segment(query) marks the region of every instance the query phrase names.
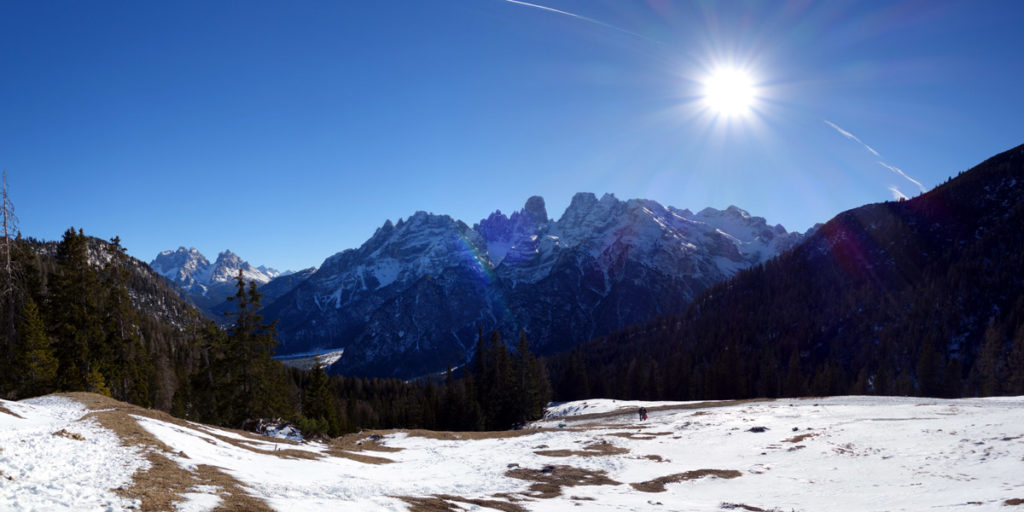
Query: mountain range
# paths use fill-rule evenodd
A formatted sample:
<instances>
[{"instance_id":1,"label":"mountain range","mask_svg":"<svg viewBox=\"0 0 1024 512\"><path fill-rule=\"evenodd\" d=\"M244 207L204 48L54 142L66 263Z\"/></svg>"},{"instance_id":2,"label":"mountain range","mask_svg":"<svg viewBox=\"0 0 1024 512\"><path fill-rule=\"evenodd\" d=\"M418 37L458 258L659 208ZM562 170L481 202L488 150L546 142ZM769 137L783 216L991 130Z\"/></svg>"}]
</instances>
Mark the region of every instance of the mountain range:
<instances>
[{"instance_id":1,"label":"mountain range","mask_svg":"<svg viewBox=\"0 0 1024 512\"><path fill-rule=\"evenodd\" d=\"M178 286L195 305L204 310L211 311L224 303L227 297L233 296L236 290L236 277L240 270L246 281L263 285L280 276L288 276L292 272L283 272L263 266L255 267L229 250L221 252L213 264L195 248L180 247L176 250L169 250L159 253L149 265L158 273L172 283Z\"/></svg>"},{"instance_id":2,"label":"mountain range","mask_svg":"<svg viewBox=\"0 0 1024 512\"><path fill-rule=\"evenodd\" d=\"M567 349L584 340L661 315L680 312L699 292L745 268L764 262L797 244L803 237L732 206L724 210L708 208L696 213L641 199L622 201L610 195L579 193L558 220L549 219L543 198L531 196L522 209L507 215L497 211L473 226L445 215L420 212L394 223L387 221L360 248L342 251L326 259L316 272L264 308L264 317L279 319L280 354L344 348L346 353L330 370L348 375L413 377L462 365L471 357L480 331L498 330L511 337L524 330L534 350L545 354Z\"/></svg>"}]
</instances>

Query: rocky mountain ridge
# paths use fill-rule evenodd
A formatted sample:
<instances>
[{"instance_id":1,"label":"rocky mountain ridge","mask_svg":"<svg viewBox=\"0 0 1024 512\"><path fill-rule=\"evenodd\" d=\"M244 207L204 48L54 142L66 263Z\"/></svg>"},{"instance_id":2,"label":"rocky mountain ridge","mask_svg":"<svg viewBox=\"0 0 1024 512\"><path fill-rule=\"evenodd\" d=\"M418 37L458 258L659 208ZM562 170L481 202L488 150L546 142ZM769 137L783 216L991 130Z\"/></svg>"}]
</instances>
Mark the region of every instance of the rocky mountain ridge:
<instances>
[{"instance_id":1,"label":"rocky mountain ridge","mask_svg":"<svg viewBox=\"0 0 1024 512\"><path fill-rule=\"evenodd\" d=\"M197 306L208 310L224 302L227 297L233 295L235 290L235 279L240 269L247 282L255 282L262 286L283 274L275 269L263 266L255 267L228 249L220 253L213 264L195 248L180 247L176 250L168 250L160 252L150 264L156 272L171 282L179 286Z\"/></svg>"},{"instance_id":2,"label":"rocky mountain ridge","mask_svg":"<svg viewBox=\"0 0 1024 512\"><path fill-rule=\"evenodd\" d=\"M523 209L506 216L498 210L472 227L448 216L419 212L396 223L385 222L364 245L328 257L317 272L265 308L267 318L280 318L281 353L345 347L346 353L331 371L355 375L412 377L462 364L471 356L479 330L497 329L511 336L524 329L536 350L547 353L566 349L581 341L664 314L680 312L696 294L742 269L764 262L798 243L803 237L732 206L724 210L708 208L695 214L642 199L622 201L609 194L599 197L580 192L558 220L549 219L542 197L530 197Z\"/></svg>"}]
</instances>

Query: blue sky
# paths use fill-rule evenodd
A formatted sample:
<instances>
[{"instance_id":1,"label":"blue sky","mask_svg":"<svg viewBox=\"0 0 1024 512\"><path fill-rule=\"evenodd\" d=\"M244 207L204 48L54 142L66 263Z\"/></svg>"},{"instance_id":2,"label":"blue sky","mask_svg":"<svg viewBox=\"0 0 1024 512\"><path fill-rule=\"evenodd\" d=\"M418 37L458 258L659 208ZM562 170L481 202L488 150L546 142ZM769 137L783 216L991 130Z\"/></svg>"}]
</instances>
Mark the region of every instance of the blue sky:
<instances>
[{"instance_id":1,"label":"blue sky","mask_svg":"<svg viewBox=\"0 0 1024 512\"><path fill-rule=\"evenodd\" d=\"M563 13L504 0L401 0L362 2L1 2L0 20L0 167L5 168L23 234L54 240L70 225L105 239L118 234L131 254L148 262L159 250L194 245L211 258L227 247L253 263L292 269L318 265L330 254L360 245L378 226L421 210L448 214L472 224L495 210L518 210L531 194L545 197L551 217L558 218L575 192L613 193L622 199L640 197L691 210L734 205L801 232L847 208L894 198L893 187L909 197L921 192L911 179L928 189L998 152L1024 142L1024 31L1019 29L1024 3L1009 2L704 2L557 0L531 2ZM753 79L758 95L750 115L725 118L708 111L701 98L704 77L719 66L744 68ZM880 163L901 169L909 180Z\"/></svg>"}]
</instances>

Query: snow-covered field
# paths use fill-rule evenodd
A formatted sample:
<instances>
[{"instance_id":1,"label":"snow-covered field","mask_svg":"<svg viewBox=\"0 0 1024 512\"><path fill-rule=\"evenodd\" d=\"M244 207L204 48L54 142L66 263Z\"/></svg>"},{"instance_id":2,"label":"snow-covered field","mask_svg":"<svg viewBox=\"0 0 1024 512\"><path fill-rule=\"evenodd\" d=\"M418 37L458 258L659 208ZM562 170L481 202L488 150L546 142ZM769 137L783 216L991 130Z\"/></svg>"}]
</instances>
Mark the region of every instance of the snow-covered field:
<instances>
[{"instance_id":1,"label":"snow-covered field","mask_svg":"<svg viewBox=\"0 0 1024 512\"><path fill-rule=\"evenodd\" d=\"M687 403L592 400L556 405L543 420L518 433L464 434L416 432L365 433L327 445L311 443L301 445L214 428L133 414L124 416L170 448L161 452L182 471L201 474L201 467L214 466L237 481L244 492L280 510L407 510L414 505L455 510L664 510L668 511L759 510L805 511L1014 510L1024 494L1024 397L952 400L868 397L840 397L799 400ZM137 448L117 446L113 433L79 417L86 412L66 398L48 397L26 402L0 404L25 419L0 413L0 510L117 510L140 505L117 497L109 489L125 485L131 472L145 464ZM210 510L233 499L227 483L209 481L189 488L175 508L192 511ZM60 430L83 433L84 442L51 434ZM635 408L648 407L650 419L640 423Z\"/></svg>"},{"instance_id":2,"label":"snow-covered field","mask_svg":"<svg viewBox=\"0 0 1024 512\"><path fill-rule=\"evenodd\" d=\"M131 482L132 473L148 464L136 448L123 446L114 433L99 426L93 419L81 419L88 412L84 406L68 398L56 396L48 396L19 402L0 401L0 405L13 414L0 413L0 510L22 511L91 510L111 511L138 508L140 503L118 497L110 490Z\"/></svg>"}]
</instances>

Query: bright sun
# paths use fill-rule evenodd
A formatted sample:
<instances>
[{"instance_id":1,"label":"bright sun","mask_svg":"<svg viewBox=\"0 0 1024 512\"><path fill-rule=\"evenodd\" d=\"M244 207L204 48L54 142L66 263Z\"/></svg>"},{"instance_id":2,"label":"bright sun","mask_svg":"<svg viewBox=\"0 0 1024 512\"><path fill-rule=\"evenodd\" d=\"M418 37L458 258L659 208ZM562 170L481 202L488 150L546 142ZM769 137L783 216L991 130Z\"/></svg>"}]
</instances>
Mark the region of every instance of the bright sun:
<instances>
[{"instance_id":1,"label":"bright sun","mask_svg":"<svg viewBox=\"0 0 1024 512\"><path fill-rule=\"evenodd\" d=\"M704 82L703 98L706 105L716 114L728 117L735 116L742 116L749 113L755 98L755 89L751 77L744 71L733 68L719 68L710 74Z\"/></svg>"}]
</instances>

